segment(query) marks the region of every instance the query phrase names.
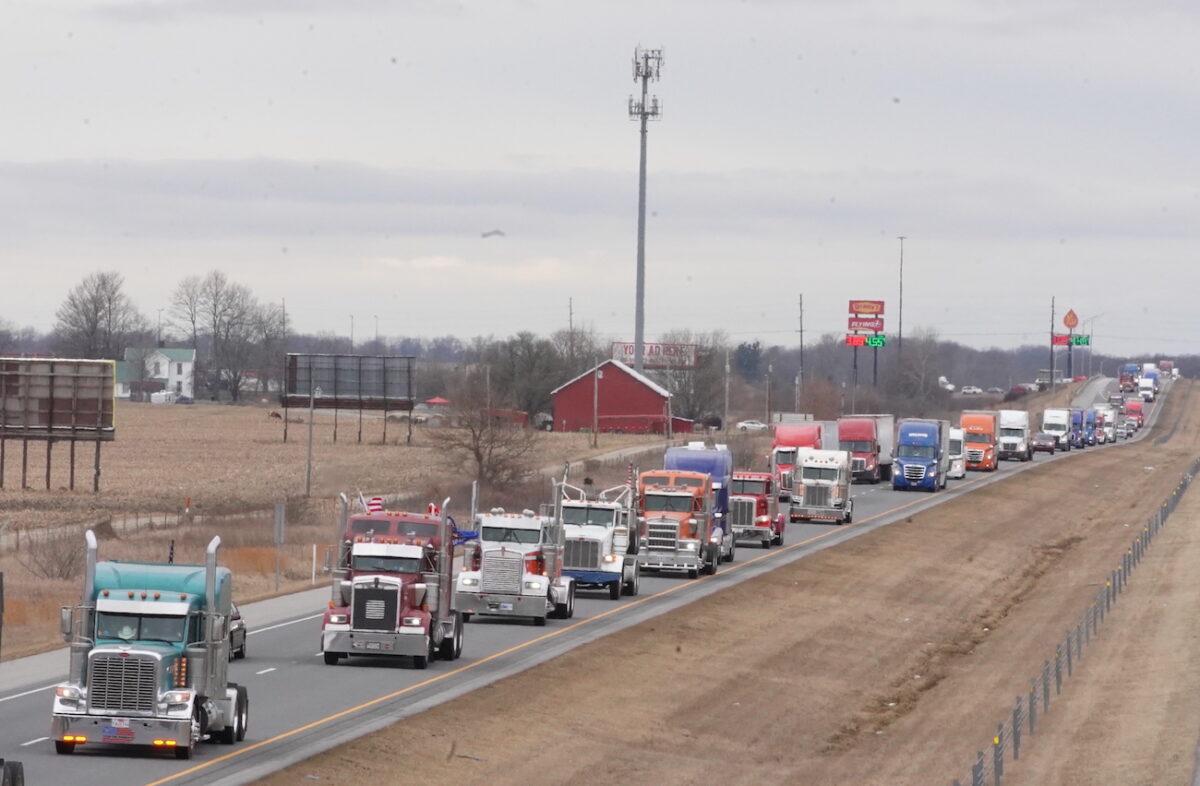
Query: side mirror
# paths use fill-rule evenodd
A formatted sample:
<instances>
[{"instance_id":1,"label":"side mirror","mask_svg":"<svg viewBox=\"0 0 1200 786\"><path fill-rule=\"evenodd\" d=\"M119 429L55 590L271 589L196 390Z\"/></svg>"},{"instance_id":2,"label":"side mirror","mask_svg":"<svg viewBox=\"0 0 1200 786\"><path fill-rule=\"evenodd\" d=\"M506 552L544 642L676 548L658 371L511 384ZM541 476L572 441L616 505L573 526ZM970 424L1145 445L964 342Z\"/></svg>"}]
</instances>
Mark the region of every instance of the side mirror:
<instances>
[{"instance_id":1,"label":"side mirror","mask_svg":"<svg viewBox=\"0 0 1200 786\"><path fill-rule=\"evenodd\" d=\"M414 606L420 606L424 603L427 590L427 585L423 583L416 583L413 585L414 597Z\"/></svg>"},{"instance_id":2,"label":"side mirror","mask_svg":"<svg viewBox=\"0 0 1200 786\"><path fill-rule=\"evenodd\" d=\"M60 632L65 637L70 637L72 634L73 611L71 607L64 606L60 608Z\"/></svg>"},{"instance_id":3,"label":"side mirror","mask_svg":"<svg viewBox=\"0 0 1200 786\"><path fill-rule=\"evenodd\" d=\"M232 614L232 620L241 620L242 616L239 610L235 609Z\"/></svg>"}]
</instances>

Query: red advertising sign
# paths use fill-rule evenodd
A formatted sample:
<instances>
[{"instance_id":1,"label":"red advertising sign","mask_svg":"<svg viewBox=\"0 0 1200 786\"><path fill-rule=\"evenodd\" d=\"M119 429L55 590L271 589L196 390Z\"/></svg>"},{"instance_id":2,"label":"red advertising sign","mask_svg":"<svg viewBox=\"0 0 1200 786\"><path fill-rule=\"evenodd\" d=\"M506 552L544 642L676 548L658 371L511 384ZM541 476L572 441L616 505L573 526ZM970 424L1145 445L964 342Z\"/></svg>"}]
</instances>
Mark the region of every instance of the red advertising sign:
<instances>
[{"instance_id":1,"label":"red advertising sign","mask_svg":"<svg viewBox=\"0 0 1200 786\"><path fill-rule=\"evenodd\" d=\"M859 347L866 346L867 336L864 335L848 334L846 336L846 344L849 346L854 346Z\"/></svg>"},{"instance_id":2,"label":"red advertising sign","mask_svg":"<svg viewBox=\"0 0 1200 786\"><path fill-rule=\"evenodd\" d=\"M881 300L849 300L849 313L855 315L868 315L881 316L885 313L884 310L885 302Z\"/></svg>"},{"instance_id":3,"label":"red advertising sign","mask_svg":"<svg viewBox=\"0 0 1200 786\"><path fill-rule=\"evenodd\" d=\"M1071 330L1078 326L1079 320L1077 315L1072 308L1064 315L1063 322L1064 326Z\"/></svg>"},{"instance_id":4,"label":"red advertising sign","mask_svg":"<svg viewBox=\"0 0 1200 786\"><path fill-rule=\"evenodd\" d=\"M884 319L879 317L852 317L848 317L848 329L851 331L863 331L882 332L884 329Z\"/></svg>"},{"instance_id":5,"label":"red advertising sign","mask_svg":"<svg viewBox=\"0 0 1200 786\"><path fill-rule=\"evenodd\" d=\"M1066 334L1059 334L1052 334L1052 346L1068 346L1070 343L1070 337Z\"/></svg>"}]
</instances>

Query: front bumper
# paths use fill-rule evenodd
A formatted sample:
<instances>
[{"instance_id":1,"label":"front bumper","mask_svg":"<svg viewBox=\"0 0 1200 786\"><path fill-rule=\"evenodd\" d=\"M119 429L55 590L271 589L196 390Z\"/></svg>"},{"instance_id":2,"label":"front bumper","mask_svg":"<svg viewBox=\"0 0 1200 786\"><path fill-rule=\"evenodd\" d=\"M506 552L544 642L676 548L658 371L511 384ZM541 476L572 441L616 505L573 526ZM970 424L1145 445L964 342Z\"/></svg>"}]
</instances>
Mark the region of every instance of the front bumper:
<instances>
[{"instance_id":1,"label":"front bumper","mask_svg":"<svg viewBox=\"0 0 1200 786\"><path fill-rule=\"evenodd\" d=\"M848 512L845 508L839 507L823 507L793 506L791 510L791 514L793 518L801 520L828 521L843 521L848 517Z\"/></svg>"},{"instance_id":2,"label":"front bumper","mask_svg":"<svg viewBox=\"0 0 1200 786\"><path fill-rule=\"evenodd\" d=\"M998 456L1000 460L1016 458L1023 458L1028 455L1025 447L1019 445L1012 448L1003 448L998 451Z\"/></svg>"},{"instance_id":3,"label":"front bumper","mask_svg":"<svg viewBox=\"0 0 1200 786\"><path fill-rule=\"evenodd\" d=\"M703 567L703 558L701 552L697 551L667 552L643 551L638 554L638 563L641 568L653 570L697 570Z\"/></svg>"},{"instance_id":4,"label":"front bumper","mask_svg":"<svg viewBox=\"0 0 1200 786\"><path fill-rule=\"evenodd\" d=\"M413 633L357 631L351 630L326 630L322 632L322 651L352 655L386 655L415 656L426 655L429 650L429 638L425 629L413 627Z\"/></svg>"},{"instance_id":5,"label":"front bumper","mask_svg":"<svg viewBox=\"0 0 1200 786\"><path fill-rule=\"evenodd\" d=\"M745 526L734 526L732 529L733 536L735 541L744 540L754 540L758 541L773 538L775 534L770 524L761 524L763 525Z\"/></svg>"},{"instance_id":6,"label":"front bumper","mask_svg":"<svg viewBox=\"0 0 1200 786\"><path fill-rule=\"evenodd\" d=\"M604 586L622 581L623 577L623 571L613 571L574 569L563 569L563 575L574 579L577 586Z\"/></svg>"},{"instance_id":7,"label":"front bumper","mask_svg":"<svg viewBox=\"0 0 1200 786\"><path fill-rule=\"evenodd\" d=\"M84 744L127 745L153 745L154 741L173 741L176 747L188 747L191 743L190 735L191 727L189 718L172 719L155 717L139 717L62 714L52 714L51 737L56 740L62 740L64 736L83 736L88 741Z\"/></svg>"},{"instance_id":8,"label":"front bumper","mask_svg":"<svg viewBox=\"0 0 1200 786\"><path fill-rule=\"evenodd\" d=\"M545 596L531 595L513 595L493 593L472 593L459 591L455 595L455 609L463 613L514 617L543 618L549 615Z\"/></svg>"},{"instance_id":9,"label":"front bumper","mask_svg":"<svg viewBox=\"0 0 1200 786\"><path fill-rule=\"evenodd\" d=\"M893 488L897 490L918 489L936 489L938 486L938 481L936 477L927 472L920 480L910 481L902 474L895 474L893 477Z\"/></svg>"}]
</instances>

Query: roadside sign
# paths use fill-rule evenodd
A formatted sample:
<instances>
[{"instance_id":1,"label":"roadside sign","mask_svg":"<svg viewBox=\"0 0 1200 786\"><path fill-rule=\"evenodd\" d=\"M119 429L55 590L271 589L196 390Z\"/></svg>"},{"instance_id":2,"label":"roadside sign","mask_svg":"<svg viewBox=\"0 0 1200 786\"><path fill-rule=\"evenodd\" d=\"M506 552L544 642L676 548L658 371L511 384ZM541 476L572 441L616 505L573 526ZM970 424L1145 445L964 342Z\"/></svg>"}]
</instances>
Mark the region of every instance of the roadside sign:
<instances>
[{"instance_id":1,"label":"roadside sign","mask_svg":"<svg viewBox=\"0 0 1200 786\"><path fill-rule=\"evenodd\" d=\"M860 317L852 316L848 318L848 330L853 331L860 331L881 332L884 328L884 320L880 317Z\"/></svg>"},{"instance_id":2,"label":"roadside sign","mask_svg":"<svg viewBox=\"0 0 1200 786\"><path fill-rule=\"evenodd\" d=\"M859 315L882 316L885 312L885 301L881 300L849 300L849 313L855 315Z\"/></svg>"},{"instance_id":3,"label":"roadside sign","mask_svg":"<svg viewBox=\"0 0 1200 786\"><path fill-rule=\"evenodd\" d=\"M1071 330L1078 326L1079 322L1078 315L1071 309L1063 316L1063 322L1064 326Z\"/></svg>"},{"instance_id":4,"label":"roadside sign","mask_svg":"<svg viewBox=\"0 0 1200 786\"><path fill-rule=\"evenodd\" d=\"M1071 344L1075 346L1090 346L1090 335L1079 334L1071 336Z\"/></svg>"},{"instance_id":5,"label":"roadside sign","mask_svg":"<svg viewBox=\"0 0 1200 786\"><path fill-rule=\"evenodd\" d=\"M866 346L876 348L881 348L886 346L886 336L882 333L871 335L866 337Z\"/></svg>"},{"instance_id":6,"label":"roadside sign","mask_svg":"<svg viewBox=\"0 0 1200 786\"><path fill-rule=\"evenodd\" d=\"M1070 336L1066 334L1058 334L1056 333L1052 335L1052 346L1068 346L1070 343Z\"/></svg>"},{"instance_id":7,"label":"roadside sign","mask_svg":"<svg viewBox=\"0 0 1200 786\"><path fill-rule=\"evenodd\" d=\"M866 346L867 336L865 335L851 334L847 334L845 340L847 346L857 347Z\"/></svg>"},{"instance_id":8,"label":"roadside sign","mask_svg":"<svg viewBox=\"0 0 1200 786\"><path fill-rule=\"evenodd\" d=\"M697 366L698 354L698 345L692 344L643 342L643 357L644 367L654 369L692 369ZM634 342L616 342L612 343L611 353L612 359L628 364L633 364L637 347Z\"/></svg>"}]
</instances>

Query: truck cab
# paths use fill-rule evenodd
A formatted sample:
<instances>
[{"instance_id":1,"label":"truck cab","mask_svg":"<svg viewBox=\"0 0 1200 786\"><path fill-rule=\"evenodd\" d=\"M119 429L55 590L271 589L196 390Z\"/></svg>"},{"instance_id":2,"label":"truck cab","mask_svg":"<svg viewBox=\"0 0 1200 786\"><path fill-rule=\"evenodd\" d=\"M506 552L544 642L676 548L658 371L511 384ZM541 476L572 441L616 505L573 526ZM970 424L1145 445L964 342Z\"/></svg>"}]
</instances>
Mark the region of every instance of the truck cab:
<instances>
[{"instance_id":1,"label":"truck cab","mask_svg":"<svg viewBox=\"0 0 1200 786\"><path fill-rule=\"evenodd\" d=\"M556 516L562 524L565 538L563 562L563 574L574 580L577 588L602 588L607 590L611 599L616 600L622 595L638 595L640 571L637 560L639 540L636 531L636 511L633 507L634 491L629 485L623 485L602 491L597 496L590 496L586 490L564 483L556 484L560 501Z\"/></svg>"},{"instance_id":2,"label":"truck cab","mask_svg":"<svg viewBox=\"0 0 1200 786\"><path fill-rule=\"evenodd\" d=\"M462 652L464 619L453 607L451 520L445 510L449 500L445 500L440 514L381 513L358 517L357 521L389 524L388 532L354 532L354 519L347 524L347 505L343 496L341 532L351 538L343 543L333 580L332 597L322 619L321 648L325 665L331 666L350 656L408 656L414 668L425 669L434 659L456 660Z\"/></svg>"},{"instance_id":3,"label":"truck cab","mask_svg":"<svg viewBox=\"0 0 1200 786\"><path fill-rule=\"evenodd\" d=\"M151 750L171 751L178 758L188 758L205 738L231 745L245 739L249 704L247 689L227 681L229 654L228 628L232 606L232 573L216 564L220 537L208 543L205 565L187 565L96 561L98 543L91 529L86 534L86 569L80 605L62 608L61 628L70 650L68 680L54 687L51 732L57 754L71 754L79 745L142 746Z\"/></svg>"},{"instance_id":4,"label":"truck cab","mask_svg":"<svg viewBox=\"0 0 1200 786\"><path fill-rule=\"evenodd\" d=\"M655 470L641 473L639 477L638 496L639 543L638 564L642 570L685 571L691 579L702 573L715 574L718 568L723 533L715 530L711 507L713 494L711 480L706 473L683 471Z\"/></svg>"},{"instance_id":5,"label":"truck cab","mask_svg":"<svg viewBox=\"0 0 1200 786\"><path fill-rule=\"evenodd\" d=\"M819 423L805 423L803 424L780 424L776 426L770 459L771 470L775 477L776 484L783 494L790 497L794 485L794 474L797 450L803 447L822 448L823 425Z\"/></svg>"},{"instance_id":6,"label":"truck cab","mask_svg":"<svg viewBox=\"0 0 1200 786\"><path fill-rule=\"evenodd\" d=\"M843 417L837 421L837 431L840 450L850 453L851 457L852 478L874 484L885 478L884 465L880 458L880 442L878 437L876 420L868 417Z\"/></svg>"},{"instance_id":7,"label":"truck cab","mask_svg":"<svg viewBox=\"0 0 1200 786\"><path fill-rule=\"evenodd\" d=\"M778 490L775 486L773 474L748 471L734 471L732 478L729 521L733 537L740 541L751 540L759 542L765 550L774 545L783 545L786 522L784 513L780 511Z\"/></svg>"},{"instance_id":8,"label":"truck cab","mask_svg":"<svg viewBox=\"0 0 1200 786\"><path fill-rule=\"evenodd\" d=\"M832 521L836 523L851 523L853 515L853 501L851 497L851 482L850 453L843 451L802 448L797 457L799 470L791 504L791 521Z\"/></svg>"},{"instance_id":9,"label":"truck cab","mask_svg":"<svg viewBox=\"0 0 1200 786\"><path fill-rule=\"evenodd\" d=\"M475 614L494 616L528 618L541 627L549 616L566 619L574 616L575 580L562 572L565 538L563 525L552 517L536 515L530 509L516 515L495 507L489 513L476 516L475 526L479 541L480 566L478 570L464 570L459 573L456 584L455 607L468 621Z\"/></svg>"},{"instance_id":10,"label":"truck cab","mask_svg":"<svg viewBox=\"0 0 1200 786\"><path fill-rule=\"evenodd\" d=\"M710 478L712 494L710 509L713 542L718 542L721 560L727 562L734 561L736 544L731 528L727 521L729 510L729 490L733 466L732 455L725 444L710 446L701 441L693 441L682 447L668 448L664 455L664 469L706 473Z\"/></svg>"},{"instance_id":11,"label":"truck cab","mask_svg":"<svg viewBox=\"0 0 1200 786\"><path fill-rule=\"evenodd\" d=\"M1144 425L1145 411L1144 402L1139 399L1134 399L1126 402L1126 417L1133 420L1139 429Z\"/></svg>"},{"instance_id":12,"label":"truck cab","mask_svg":"<svg viewBox=\"0 0 1200 786\"><path fill-rule=\"evenodd\" d=\"M896 454L896 470L893 474L892 486L896 490L920 489L935 491L945 488L949 466L949 423L944 421L917 419L903 419L899 423Z\"/></svg>"},{"instance_id":13,"label":"truck cab","mask_svg":"<svg viewBox=\"0 0 1200 786\"><path fill-rule=\"evenodd\" d=\"M1157 393L1154 379L1148 376L1144 376L1138 380L1138 393L1144 402L1153 402Z\"/></svg>"},{"instance_id":14,"label":"truck cab","mask_svg":"<svg viewBox=\"0 0 1200 786\"><path fill-rule=\"evenodd\" d=\"M988 410L968 411L963 412L960 417L960 426L963 430L966 449L966 468L970 471L994 471L998 468L999 450L999 420L997 412Z\"/></svg>"},{"instance_id":15,"label":"truck cab","mask_svg":"<svg viewBox=\"0 0 1200 786\"><path fill-rule=\"evenodd\" d=\"M966 478L964 443L964 431L960 428L951 428L949 432L949 446L950 460L947 474L948 478L955 479Z\"/></svg>"},{"instance_id":16,"label":"truck cab","mask_svg":"<svg viewBox=\"0 0 1200 786\"><path fill-rule=\"evenodd\" d=\"M1043 412L1042 425L1042 431L1055 436L1057 444L1057 449L1068 451L1072 448L1071 431L1071 412L1067 409L1048 409Z\"/></svg>"},{"instance_id":17,"label":"truck cab","mask_svg":"<svg viewBox=\"0 0 1200 786\"><path fill-rule=\"evenodd\" d=\"M1139 366L1135 363L1124 364L1120 367L1118 384L1121 392L1135 392L1137 388L1137 381L1140 374Z\"/></svg>"},{"instance_id":18,"label":"truck cab","mask_svg":"<svg viewBox=\"0 0 1200 786\"><path fill-rule=\"evenodd\" d=\"M1000 434L999 451L999 459L1016 459L1023 462L1032 460L1033 455L1031 441L1030 416L1028 411L1020 410L1000 410L999 415Z\"/></svg>"},{"instance_id":19,"label":"truck cab","mask_svg":"<svg viewBox=\"0 0 1200 786\"><path fill-rule=\"evenodd\" d=\"M1083 449L1087 447L1083 410L1078 408L1072 408L1070 411L1070 439L1072 447Z\"/></svg>"},{"instance_id":20,"label":"truck cab","mask_svg":"<svg viewBox=\"0 0 1200 786\"><path fill-rule=\"evenodd\" d=\"M1096 430L1096 414L1094 409L1090 409L1084 410L1084 421L1083 438L1088 446L1095 446L1097 443Z\"/></svg>"}]
</instances>

